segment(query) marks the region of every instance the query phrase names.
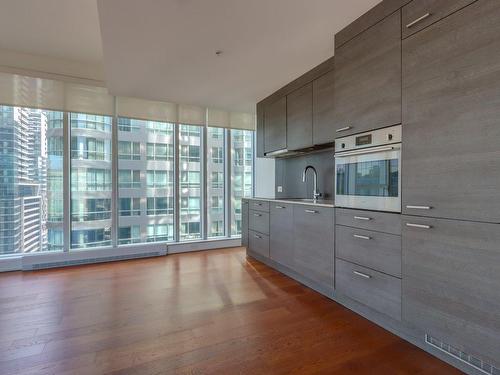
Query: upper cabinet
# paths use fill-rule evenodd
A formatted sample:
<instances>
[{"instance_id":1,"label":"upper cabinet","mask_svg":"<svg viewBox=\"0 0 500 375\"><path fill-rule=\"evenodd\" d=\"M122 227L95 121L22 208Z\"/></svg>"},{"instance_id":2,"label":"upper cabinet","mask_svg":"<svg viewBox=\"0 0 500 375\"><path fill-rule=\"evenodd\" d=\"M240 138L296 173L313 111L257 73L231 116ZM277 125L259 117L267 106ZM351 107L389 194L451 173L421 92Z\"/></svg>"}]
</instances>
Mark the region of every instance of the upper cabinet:
<instances>
[{"instance_id":1,"label":"upper cabinet","mask_svg":"<svg viewBox=\"0 0 500 375\"><path fill-rule=\"evenodd\" d=\"M292 152L311 148L333 145L335 134L333 126L333 104L334 76L333 71L334 61L332 57L282 88L257 104L257 157L269 157L281 155L288 155Z\"/></svg>"},{"instance_id":2,"label":"upper cabinet","mask_svg":"<svg viewBox=\"0 0 500 375\"><path fill-rule=\"evenodd\" d=\"M313 142L313 128L312 124L313 116L313 84L310 83L294 91L287 96L287 149L292 150L298 150L312 146Z\"/></svg>"},{"instance_id":3,"label":"upper cabinet","mask_svg":"<svg viewBox=\"0 0 500 375\"><path fill-rule=\"evenodd\" d=\"M315 145L320 145L332 142L335 138L335 132L333 127L334 109L333 103L334 99L334 71L333 69L312 82L312 132L313 138L312 143Z\"/></svg>"},{"instance_id":4,"label":"upper cabinet","mask_svg":"<svg viewBox=\"0 0 500 375\"><path fill-rule=\"evenodd\" d=\"M397 11L370 27L335 49L335 74L334 83L335 89L332 120L337 137L356 133L401 123L401 11Z\"/></svg>"},{"instance_id":5,"label":"upper cabinet","mask_svg":"<svg viewBox=\"0 0 500 375\"><path fill-rule=\"evenodd\" d=\"M287 104L286 97L282 97L274 101L264 107L264 152L268 153L281 150L287 148Z\"/></svg>"},{"instance_id":6,"label":"upper cabinet","mask_svg":"<svg viewBox=\"0 0 500 375\"><path fill-rule=\"evenodd\" d=\"M499 146L500 134L500 27L500 1L479 0L404 40L403 45L403 135L402 160L404 171L402 178L403 213L413 215L500 223L500 150Z\"/></svg>"},{"instance_id":7,"label":"upper cabinet","mask_svg":"<svg viewBox=\"0 0 500 375\"><path fill-rule=\"evenodd\" d=\"M413 1L402 8L402 37L405 38L425 28L454 12L475 1L476 0L419 0L417 1Z\"/></svg>"}]
</instances>

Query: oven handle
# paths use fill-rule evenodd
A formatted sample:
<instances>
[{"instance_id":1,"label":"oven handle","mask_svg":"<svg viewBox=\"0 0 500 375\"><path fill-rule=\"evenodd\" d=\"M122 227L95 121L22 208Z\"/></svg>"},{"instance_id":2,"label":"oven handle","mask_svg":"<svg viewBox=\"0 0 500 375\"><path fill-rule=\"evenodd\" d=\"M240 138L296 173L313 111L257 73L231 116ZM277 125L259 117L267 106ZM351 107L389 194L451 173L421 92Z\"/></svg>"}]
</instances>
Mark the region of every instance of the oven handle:
<instances>
[{"instance_id":1,"label":"oven handle","mask_svg":"<svg viewBox=\"0 0 500 375\"><path fill-rule=\"evenodd\" d=\"M398 150L401 148L398 146L381 146L379 147L375 147L367 149L343 152L335 154L335 158L367 154L387 151Z\"/></svg>"}]
</instances>

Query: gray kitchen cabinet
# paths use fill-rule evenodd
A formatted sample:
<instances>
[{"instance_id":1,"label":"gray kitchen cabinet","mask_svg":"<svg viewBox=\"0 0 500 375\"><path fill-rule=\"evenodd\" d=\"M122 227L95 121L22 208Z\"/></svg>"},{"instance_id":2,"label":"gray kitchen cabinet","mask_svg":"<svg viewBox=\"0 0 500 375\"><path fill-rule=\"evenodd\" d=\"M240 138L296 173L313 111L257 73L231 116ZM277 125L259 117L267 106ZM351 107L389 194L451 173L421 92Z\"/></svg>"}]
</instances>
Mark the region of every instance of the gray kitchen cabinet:
<instances>
[{"instance_id":1,"label":"gray kitchen cabinet","mask_svg":"<svg viewBox=\"0 0 500 375\"><path fill-rule=\"evenodd\" d=\"M336 253L336 257L354 263L397 277L401 278L401 236L383 233L336 225L335 231Z\"/></svg>"},{"instance_id":2,"label":"gray kitchen cabinet","mask_svg":"<svg viewBox=\"0 0 500 375\"><path fill-rule=\"evenodd\" d=\"M294 265L296 271L324 288L333 289L334 277L334 209L321 207L300 205L294 205L293 210Z\"/></svg>"},{"instance_id":3,"label":"gray kitchen cabinet","mask_svg":"<svg viewBox=\"0 0 500 375\"><path fill-rule=\"evenodd\" d=\"M447 16L456 11L474 2L476 0L415 0L402 8L402 37L405 38L423 29Z\"/></svg>"},{"instance_id":4,"label":"gray kitchen cabinet","mask_svg":"<svg viewBox=\"0 0 500 375\"><path fill-rule=\"evenodd\" d=\"M294 91L287 96L286 103L287 119L286 117L287 134L287 142L286 146L288 150L297 150L313 146L313 126L312 122L313 118L312 114L313 96L313 83L309 83L304 86Z\"/></svg>"},{"instance_id":5,"label":"gray kitchen cabinet","mask_svg":"<svg viewBox=\"0 0 500 375\"><path fill-rule=\"evenodd\" d=\"M333 123L334 113L334 70L330 71L312 82L312 126L313 145L320 145L334 142L335 136L335 132Z\"/></svg>"},{"instance_id":6,"label":"gray kitchen cabinet","mask_svg":"<svg viewBox=\"0 0 500 375\"><path fill-rule=\"evenodd\" d=\"M403 166L402 185L403 213L420 216L500 223L500 124L500 30L498 26L500 17L500 1L479 0L404 40L403 47L403 134L402 161Z\"/></svg>"},{"instance_id":7,"label":"gray kitchen cabinet","mask_svg":"<svg viewBox=\"0 0 500 375\"><path fill-rule=\"evenodd\" d=\"M337 258L335 261L336 271L336 291L357 301L379 312L389 316L397 320L401 320L401 279Z\"/></svg>"},{"instance_id":8,"label":"gray kitchen cabinet","mask_svg":"<svg viewBox=\"0 0 500 375\"><path fill-rule=\"evenodd\" d=\"M266 258L269 258L269 236L255 231L249 230L249 251Z\"/></svg>"},{"instance_id":9,"label":"gray kitchen cabinet","mask_svg":"<svg viewBox=\"0 0 500 375\"><path fill-rule=\"evenodd\" d=\"M279 150L286 149L287 145L287 105L286 96L278 99L271 103L266 105L264 109L264 152L267 153Z\"/></svg>"},{"instance_id":10,"label":"gray kitchen cabinet","mask_svg":"<svg viewBox=\"0 0 500 375\"><path fill-rule=\"evenodd\" d=\"M272 202L270 208L270 258L276 262L289 268L294 269L293 217L293 205L291 204L278 202Z\"/></svg>"},{"instance_id":11,"label":"gray kitchen cabinet","mask_svg":"<svg viewBox=\"0 0 500 375\"><path fill-rule=\"evenodd\" d=\"M249 228L250 230L269 235L269 212L256 211L251 209L249 212Z\"/></svg>"},{"instance_id":12,"label":"gray kitchen cabinet","mask_svg":"<svg viewBox=\"0 0 500 375\"><path fill-rule=\"evenodd\" d=\"M349 209L337 208L335 210L335 222L337 225L341 225L368 230L389 233L397 235L401 235L401 215L397 213L378 212L374 211Z\"/></svg>"},{"instance_id":13,"label":"gray kitchen cabinet","mask_svg":"<svg viewBox=\"0 0 500 375\"><path fill-rule=\"evenodd\" d=\"M401 13L397 11L364 31L335 50L334 89L334 107L333 124L337 137L356 133L401 123Z\"/></svg>"},{"instance_id":14,"label":"gray kitchen cabinet","mask_svg":"<svg viewBox=\"0 0 500 375\"><path fill-rule=\"evenodd\" d=\"M500 367L500 224L494 224L407 216L403 216L402 248L403 252L403 321L420 330L422 335L427 334L440 340L462 351Z\"/></svg>"},{"instance_id":15,"label":"gray kitchen cabinet","mask_svg":"<svg viewBox=\"0 0 500 375\"><path fill-rule=\"evenodd\" d=\"M244 247L248 247L248 241L249 219L249 203L248 201L243 199L241 203L241 245Z\"/></svg>"}]
</instances>

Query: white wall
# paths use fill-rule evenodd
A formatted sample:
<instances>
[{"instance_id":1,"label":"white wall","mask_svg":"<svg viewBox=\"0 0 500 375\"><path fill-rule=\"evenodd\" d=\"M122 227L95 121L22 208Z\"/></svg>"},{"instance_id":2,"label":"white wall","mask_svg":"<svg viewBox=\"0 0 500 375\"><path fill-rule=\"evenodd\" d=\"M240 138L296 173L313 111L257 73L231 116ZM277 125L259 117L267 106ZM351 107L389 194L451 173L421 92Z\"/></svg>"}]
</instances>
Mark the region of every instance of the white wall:
<instances>
[{"instance_id":1,"label":"white wall","mask_svg":"<svg viewBox=\"0 0 500 375\"><path fill-rule=\"evenodd\" d=\"M275 160L266 158L255 158L255 167L254 165L255 173L255 197L268 198L275 198Z\"/></svg>"}]
</instances>

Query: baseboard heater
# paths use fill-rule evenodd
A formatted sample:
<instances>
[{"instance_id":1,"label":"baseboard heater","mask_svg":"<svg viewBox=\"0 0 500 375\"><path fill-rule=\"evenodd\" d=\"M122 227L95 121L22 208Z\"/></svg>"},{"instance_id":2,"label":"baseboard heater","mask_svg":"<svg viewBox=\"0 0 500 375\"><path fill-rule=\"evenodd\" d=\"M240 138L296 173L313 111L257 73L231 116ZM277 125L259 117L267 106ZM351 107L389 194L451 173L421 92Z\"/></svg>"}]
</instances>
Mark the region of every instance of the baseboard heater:
<instances>
[{"instance_id":1,"label":"baseboard heater","mask_svg":"<svg viewBox=\"0 0 500 375\"><path fill-rule=\"evenodd\" d=\"M500 374L500 370L492 365L458 349L426 333L425 338L425 342L429 345L450 356L470 366L476 370L484 374L491 375L495 375Z\"/></svg>"},{"instance_id":2,"label":"baseboard heater","mask_svg":"<svg viewBox=\"0 0 500 375\"><path fill-rule=\"evenodd\" d=\"M153 252L142 253L136 254L129 254L113 256L91 258L70 260L64 261L49 262L43 263L36 263L28 265L23 265L23 269L24 271L45 269L52 268L71 266L100 263L111 262L115 261L136 259L143 258L154 257L159 256L166 255L166 251L155 251Z\"/></svg>"}]
</instances>

